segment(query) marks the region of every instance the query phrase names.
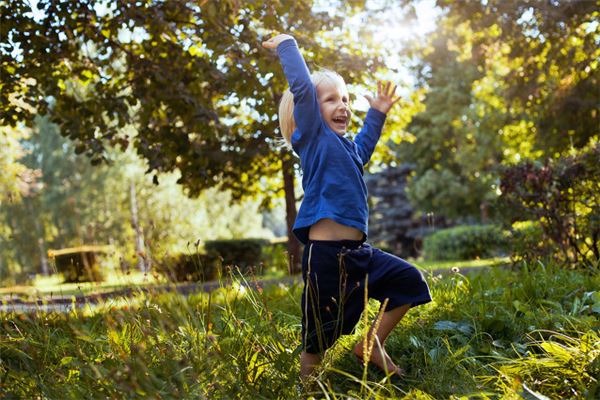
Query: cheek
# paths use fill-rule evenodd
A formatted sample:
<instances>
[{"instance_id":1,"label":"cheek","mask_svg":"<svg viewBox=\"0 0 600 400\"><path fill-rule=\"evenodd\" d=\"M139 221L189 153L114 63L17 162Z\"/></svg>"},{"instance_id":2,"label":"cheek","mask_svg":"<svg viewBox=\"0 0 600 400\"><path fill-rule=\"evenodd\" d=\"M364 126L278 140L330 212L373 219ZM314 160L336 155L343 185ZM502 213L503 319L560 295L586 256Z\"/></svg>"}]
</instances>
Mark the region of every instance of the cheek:
<instances>
[{"instance_id":1,"label":"cheek","mask_svg":"<svg viewBox=\"0 0 600 400\"><path fill-rule=\"evenodd\" d=\"M320 112L322 117L324 117L326 114L326 108L323 104L319 104Z\"/></svg>"},{"instance_id":2,"label":"cheek","mask_svg":"<svg viewBox=\"0 0 600 400\"><path fill-rule=\"evenodd\" d=\"M332 113L332 107L330 107L326 104L324 105L320 105L320 109L322 117L330 117Z\"/></svg>"}]
</instances>

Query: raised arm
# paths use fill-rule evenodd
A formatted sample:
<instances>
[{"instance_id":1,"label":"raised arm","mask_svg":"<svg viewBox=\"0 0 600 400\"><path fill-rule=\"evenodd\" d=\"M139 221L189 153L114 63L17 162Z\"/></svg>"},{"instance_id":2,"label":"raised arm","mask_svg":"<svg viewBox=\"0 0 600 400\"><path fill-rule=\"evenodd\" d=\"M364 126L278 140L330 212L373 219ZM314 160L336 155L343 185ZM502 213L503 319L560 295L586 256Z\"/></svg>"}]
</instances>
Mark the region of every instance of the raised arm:
<instances>
[{"instance_id":1,"label":"raised arm","mask_svg":"<svg viewBox=\"0 0 600 400\"><path fill-rule=\"evenodd\" d=\"M395 97L396 84L392 88L389 81L384 85L380 82L378 82L377 96L374 98L370 96L365 96L371 107L368 112L362 128L355 138L355 142L360 157L364 164L368 163L379 139L387 114L391 108L401 97Z\"/></svg>"},{"instance_id":2,"label":"raised arm","mask_svg":"<svg viewBox=\"0 0 600 400\"><path fill-rule=\"evenodd\" d=\"M290 35L280 34L263 43L263 47L271 49L276 49L287 80L294 98L294 119L300 135L292 137L292 142L303 140L311 136L316 134L322 122L320 114L316 91L310 77L310 73L306 64L299 50L294 38Z\"/></svg>"}]
</instances>

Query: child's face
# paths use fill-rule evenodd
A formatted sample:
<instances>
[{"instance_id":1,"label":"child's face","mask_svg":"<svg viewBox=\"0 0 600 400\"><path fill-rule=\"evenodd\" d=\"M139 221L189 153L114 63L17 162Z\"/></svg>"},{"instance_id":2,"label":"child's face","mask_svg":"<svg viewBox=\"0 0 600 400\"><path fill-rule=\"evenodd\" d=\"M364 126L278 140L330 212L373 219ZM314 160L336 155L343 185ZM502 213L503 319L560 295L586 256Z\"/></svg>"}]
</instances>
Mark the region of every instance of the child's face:
<instances>
[{"instance_id":1,"label":"child's face","mask_svg":"<svg viewBox=\"0 0 600 400\"><path fill-rule=\"evenodd\" d=\"M345 134L350 121L349 98L347 90L341 84L337 84L331 80L327 79L322 82L317 86L316 90L322 118L333 131L341 135Z\"/></svg>"}]
</instances>

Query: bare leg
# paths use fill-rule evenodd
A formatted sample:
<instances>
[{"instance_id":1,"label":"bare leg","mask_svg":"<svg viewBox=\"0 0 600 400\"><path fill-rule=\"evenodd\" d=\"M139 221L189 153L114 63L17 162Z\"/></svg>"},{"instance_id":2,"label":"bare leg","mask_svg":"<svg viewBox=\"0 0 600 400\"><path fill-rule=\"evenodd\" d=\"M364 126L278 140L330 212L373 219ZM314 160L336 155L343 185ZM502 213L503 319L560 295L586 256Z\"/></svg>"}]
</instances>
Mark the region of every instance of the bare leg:
<instances>
[{"instance_id":1,"label":"bare leg","mask_svg":"<svg viewBox=\"0 0 600 400\"><path fill-rule=\"evenodd\" d=\"M404 374L403 370L395 365L385 350L384 343L392 330L400 321L410 308L411 304L406 304L388 311L384 313L380 322L378 329L374 333L374 326L371 327L367 335L369 341L375 333L375 344L371 352L370 361L372 363L385 372L392 372L400 376ZM355 347L353 351L362 360L365 349L363 349L363 341L361 340Z\"/></svg>"},{"instance_id":2,"label":"bare leg","mask_svg":"<svg viewBox=\"0 0 600 400\"><path fill-rule=\"evenodd\" d=\"M321 355L317 354L308 353L303 351L300 356L300 376L302 381L306 381L310 377L314 370L321 362Z\"/></svg>"}]
</instances>

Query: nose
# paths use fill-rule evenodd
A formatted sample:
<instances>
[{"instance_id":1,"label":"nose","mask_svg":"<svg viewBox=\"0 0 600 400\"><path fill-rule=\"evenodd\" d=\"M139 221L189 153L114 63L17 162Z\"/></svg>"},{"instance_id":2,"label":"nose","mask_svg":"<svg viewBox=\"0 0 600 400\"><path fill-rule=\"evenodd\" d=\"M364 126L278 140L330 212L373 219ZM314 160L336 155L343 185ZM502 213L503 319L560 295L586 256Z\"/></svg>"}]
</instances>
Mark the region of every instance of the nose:
<instances>
[{"instance_id":1,"label":"nose","mask_svg":"<svg viewBox=\"0 0 600 400\"><path fill-rule=\"evenodd\" d=\"M338 109L343 109L347 111L349 109L349 105L346 103L342 101L341 100L338 104Z\"/></svg>"}]
</instances>

